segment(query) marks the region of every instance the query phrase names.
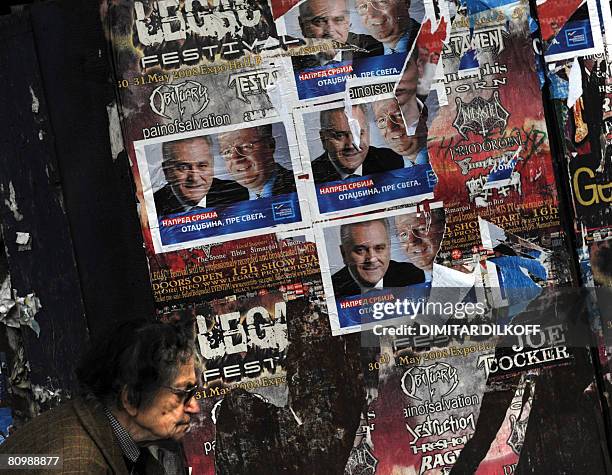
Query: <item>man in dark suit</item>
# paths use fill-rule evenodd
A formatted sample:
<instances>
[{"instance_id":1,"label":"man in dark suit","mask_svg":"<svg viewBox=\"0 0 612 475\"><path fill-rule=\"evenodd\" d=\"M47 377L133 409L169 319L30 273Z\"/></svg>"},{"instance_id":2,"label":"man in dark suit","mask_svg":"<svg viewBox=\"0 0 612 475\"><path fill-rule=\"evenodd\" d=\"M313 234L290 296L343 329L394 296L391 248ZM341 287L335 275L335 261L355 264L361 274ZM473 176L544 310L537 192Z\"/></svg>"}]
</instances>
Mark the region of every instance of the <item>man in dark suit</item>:
<instances>
[{"instance_id":1,"label":"man in dark suit","mask_svg":"<svg viewBox=\"0 0 612 475\"><path fill-rule=\"evenodd\" d=\"M314 55L292 56L294 71L302 71L307 69L359 58L383 55L383 45L369 35L357 34L349 31L350 23L350 13L348 9L347 0L332 1L326 0L308 0L299 5L299 13L298 21L304 38L317 39L331 39L342 48L337 50L333 48L322 51Z\"/></svg>"},{"instance_id":2,"label":"man in dark suit","mask_svg":"<svg viewBox=\"0 0 612 475\"><path fill-rule=\"evenodd\" d=\"M396 262L390 259L390 239L389 224L385 218L362 222L342 225L340 229L341 239L340 249L345 267L331 276L335 297L346 297L366 293L370 290L388 287L404 287L408 285L424 282L424 273L412 264Z\"/></svg>"},{"instance_id":3,"label":"man in dark suit","mask_svg":"<svg viewBox=\"0 0 612 475\"><path fill-rule=\"evenodd\" d=\"M293 173L275 162L274 155L276 148L276 142L273 136L271 124L232 131L220 134L218 138L220 151L225 163L227 170L237 183L246 189L248 193L248 199L266 198L296 192L295 179Z\"/></svg>"},{"instance_id":4,"label":"man in dark suit","mask_svg":"<svg viewBox=\"0 0 612 475\"><path fill-rule=\"evenodd\" d=\"M162 168L168 184L153 194L158 216L162 216L202 208L231 204L248 199L248 194L247 190L235 182L214 178L214 163L211 138L206 136L162 143L162 150L163 159Z\"/></svg>"},{"instance_id":5,"label":"man in dark suit","mask_svg":"<svg viewBox=\"0 0 612 475\"><path fill-rule=\"evenodd\" d=\"M401 156L389 149L381 149L370 146L369 126L367 121L365 105L357 105L352 107L353 118L359 123L360 129L359 147L355 142L349 127L348 120L343 108L322 111L320 115L321 128L320 137L325 152L311 162L314 181L317 184L400 169L404 167L404 162Z\"/></svg>"},{"instance_id":6,"label":"man in dark suit","mask_svg":"<svg viewBox=\"0 0 612 475\"><path fill-rule=\"evenodd\" d=\"M192 417L200 412L200 404L195 398L200 369L196 367L195 336L191 328L181 325L138 320L124 322L112 331L95 340L95 346L88 352L77 371L77 377L83 394L37 417L17 430L0 447L0 454L32 454L58 457L64 462L60 473L135 475L163 475L167 473L185 473L184 454L180 441L188 431ZM155 445L159 456L157 461L148 449ZM30 470L26 473L47 473L43 468Z\"/></svg>"},{"instance_id":7,"label":"man in dark suit","mask_svg":"<svg viewBox=\"0 0 612 475\"><path fill-rule=\"evenodd\" d=\"M427 111L424 105L414 96L413 100L417 112L411 116L416 116L417 122L411 124L406 117L407 126L414 129L412 133L407 130L402 111L396 98L383 99L372 103L377 128L388 146L395 152L402 156L405 168L429 163L427 148Z\"/></svg>"},{"instance_id":8,"label":"man in dark suit","mask_svg":"<svg viewBox=\"0 0 612 475\"><path fill-rule=\"evenodd\" d=\"M385 55L397 53L408 53L412 47L421 25L409 16L411 0L356 0L355 8L365 29L377 40L382 42Z\"/></svg>"},{"instance_id":9,"label":"man in dark suit","mask_svg":"<svg viewBox=\"0 0 612 475\"><path fill-rule=\"evenodd\" d=\"M439 250L444 235L445 223L445 214L443 209L439 208L426 212L416 212L399 215L394 218L397 237L400 242L409 262L424 272L425 278L428 282L432 280L433 266L435 258Z\"/></svg>"}]
</instances>

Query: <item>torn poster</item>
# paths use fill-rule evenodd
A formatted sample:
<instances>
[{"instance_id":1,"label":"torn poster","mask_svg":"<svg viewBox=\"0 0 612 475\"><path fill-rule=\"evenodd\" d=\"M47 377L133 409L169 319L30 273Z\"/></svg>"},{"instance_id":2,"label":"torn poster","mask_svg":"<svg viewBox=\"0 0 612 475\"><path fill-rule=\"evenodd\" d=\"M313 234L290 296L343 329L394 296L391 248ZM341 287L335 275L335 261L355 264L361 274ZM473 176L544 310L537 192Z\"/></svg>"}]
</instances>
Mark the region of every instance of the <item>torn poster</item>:
<instances>
[{"instance_id":1,"label":"torn poster","mask_svg":"<svg viewBox=\"0 0 612 475\"><path fill-rule=\"evenodd\" d=\"M229 232L241 236L286 230L308 224L308 210L302 206L298 176L301 172L291 118L285 109L282 118L268 97L267 91L280 73L271 57L289 50L292 39L278 34L267 3L238 2L218 4L210 7L191 2L129 1L120 3L104 2L105 22L113 53L119 107L125 146L131 161L141 212L141 222L148 255L228 239Z\"/></svg>"},{"instance_id":2,"label":"torn poster","mask_svg":"<svg viewBox=\"0 0 612 475\"><path fill-rule=\"evenodd\" d=\"M313 207L313 219L351 215L357 212L370 211L386 206L415 203L433 197L433 190L437 179L430 165L425 144L427 134L426 129L417 137L409 137L406 132L398 102L391 93L379 95L379 100L361 99L352 101L351 110L360 127L360 146L354 145L343 103L333 103L314 107L302 115L296 115L296 125L303 150L304 170L310 177L307 183L309 201ZM363 89L392 91L394 83L350 88L355 98ZM391 134L406 137L405 144L391 138Z\"/></svg>"},{"instance_id":3,"label":"torn poster","mask_svg":"<svg viewBox=\"0 0 612 475\"><path fill-rule=\"evenodd\" d=\"M289 342L287 332L288 302L299 299L306 299L311 302L323 302L323 291L314 238L310 232L286 235L270 234L157 255L158 260L150 261L158 267L151 267L152 284L160 318L164 321L193 320L197 327L197 346L204 361L201 390L196 394L202 409L197 421L183 441L190 465L196 474L214 475L214 448L216 415L223 396L237 388L245 389L278 406L286 405L285 357Z\"/></svg>"},{"instance_id":4,"label":"torn poster","mask_svg":"<svg viewBox=\"0 0 612 475\"><path fill-rule=\"evenodd\" d=\"M506 2L502 7L486 9L467 17L460 10L453 20L450 38L443 49L444 83L449 105L441 107L429 130L428 148L431 163L439 181L434 191L435 198L444 201L447 217L447 230L440 254L441 262L448 265L469 264L482 252L477 217L481 217L498 225L508 231L537 242L548 248L564 245L559 219L557 191L543 108L540 102L522 100L528 96L539 97L539 83L534 67L534 52L528 24L528 12L521 3Z\"/></svg>"},{"instance_id":5,"label":"torn poster","mask_svg":"<svg viewBox=\"0 0 612 475\"><path fill-rule=\"evenodd\" d=\"M433 11L433 3L429 0L414 0L408 3L400 2L353 0L342 2L331 0L306 0L285 14L278 23L278 28L289 36L300 40L300 46L291 50L290 60L296 100L301 101L321 99L329 100L341 98L345 89L347 79L376 79L380 81L396 81L401 72L407 55L413 47L427 10Z\"/></svg>"},{"instance_id":6,"label":"torn poster","mask_svg":"<svg viewBox=\"0 0 612 475\"><path fill-rule=\"evenodd\" d=\"M302 181L295 179L300 167L299 159L296 155L295 133L281 122L265 120L251 123L239 129L235 126L211 129L216 133L203 135L199 133L177 134L162 141L155 139L139 141L134 144L150 228L156 253L273 231L281 232L293 228L302 227L308 223L308 207L301 207L305 201Z\"/></svg>"},{"instance_id":7,"label":"torn poster","mask_svg":"<svg viewBox=\"0 0 612 475\"><path fill-rule=\"evenodd\" d=\"M322 271L324 287L332 333L339 334L358 331L371 327L378 322L395 318L376 310L378 305L406 298L415 301L425 298L429 295L434 273L434 260L444 233L444 211L439 205L427 211L418 211L413 207L326 222L315 226L317 246ZM396 318L407 319L416 314L406 314Z\"/></svg>"},{"instance_id":8,"label":"torn poster","mask_svg":"<svg viewBox=\"0 0 612 475\"><path fill-rule=\"evenodd\" d=\"M551 62L571 59L576 57L603 53L603 43L600 16L599 2L595 0L578 1L574 0L546 0L537 4L537 13L544 42L543 52L546 61Z\"/></svg>"},{"instance_id":9,"label":"torn poster","mask_svg":"<svg viewBox=\"0 0 612 475\"><path fill-rule=\"evenodd\" d=\"M494 347L489 341L460 343L454 342L444 347L433 345L425 350L416 351L399 338L381 339L376 360L364 360L364 367L368 369L366 390L369 396L369 404L362 416L362 421L345 470L345 475L366 473L379 475L397 473L434 474L449 473L462 449L472 436L476 428L487 374L476 366L478 359L491 353Z\"/></svg>"}]
</instances>

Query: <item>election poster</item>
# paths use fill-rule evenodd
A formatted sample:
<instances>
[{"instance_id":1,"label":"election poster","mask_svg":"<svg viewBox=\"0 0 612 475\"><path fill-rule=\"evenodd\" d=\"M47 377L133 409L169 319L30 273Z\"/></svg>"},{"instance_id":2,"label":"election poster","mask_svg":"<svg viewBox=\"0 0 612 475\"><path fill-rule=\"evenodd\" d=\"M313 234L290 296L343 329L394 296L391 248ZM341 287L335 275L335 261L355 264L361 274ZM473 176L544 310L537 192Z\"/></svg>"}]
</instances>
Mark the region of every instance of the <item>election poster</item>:
<instances>
[{"instance_id":1,"label":"election poster","mask_svg":"<svg viewBox=\"0 0 612 475\"><path fill-rule=\"evenodd\" d=\"M426 129L419 137L407 135L402 114L397 101L392 94L382 94L377 101L369 102L354 99L349 106L346 102L341 102L317 106L300 116L296 116L296 128L304 133L300 134L304 169L310 178L307 185L315 219L352 215L358 212L371 211L384 207L413 203L432 198L436 177L428 161L426 146ZM356 145L349 121L347 110L359 125L359 146Z\"/></svg>"},{"instance_id":2,"label":"election poster","mask_svg":"<svg viewBox=\"0 0 612 475\"><path fill-rule=\"evenodd\" d=\"M337 99L343 97L347 80L374 79L381 81L397 80L402 70L407 55L412 49L427 12L433 12L433 0L376 1L356 0L337 1L327 0L305 0L282 16L280 24L287 35L300 40L299 54L292 54L290 61L291 84L298 102Z\"/></svg>"},{"instance_id":3,"label":"election poster","mask_svg":"<svg viewBox=\"0 0 612 475\"><path fill-rule=\"evenodd\" d=\"M429 127L439 108L437 94L429 94L439 63L439 57L447 23L443 19L436 27L429 18L420 30L411 53L406 57L401 76L396 81L373 79L347 82L344 101L310 107L294 114L304 171L309 178L307 186L314 220L351 215L360 212L377 210L385 206L413 203L432 198L437 179L431 167L427 148Z\"/></svg>"},{"instance_id":4,"label":"election poster","mask_svg":"<svg viewBox=\"0 0 612 475\"><path fill-rule=\"evenodd\" d=\"M337 334L359 331L373 326L377 322L390 319L380 311L379 306L402 299L418 302L428 295L434 276L434 261L444 234L444 212L440 204L427 211L408 208L331 221L316 225L315 230L326 298L332 333ZM415 314L410 313L396 318L406 319Z\"/></svg>"},{"instance_id":5,"label":"election poster","mask_svg":"<svg viewBox=\"0 0 612 475\"><path fill-rule=\"evenodd\" d=\"M287 130L283 122L272 123L267 120L246 124L240 128L233 126L212 129L217 132L205 135L198 133L172 135L163 141L156 139L139 141L134 144L151 233L156 253L197 245L238 238L256 233L285 230L305 226L308 222L308 208L301 205L305 202L302 182L295 177L300 169L299 159L296 155L295 133Z\"/></svg>"},{"instance_id":6,"label":"election poster","mask_svg":"<svg viewBox=\"0 0 612 475\"><path fill-rule=\"evenodd\" d=\"M578 1L574 0L565 0L559 1L545 0L537 3L537 14L542 33L542 38L544 42L544 57L547 62L561 61L577 57L603 53L603 42L601 24L602 18L600 4L595 0Z\"/></svg>"}]
</instances>

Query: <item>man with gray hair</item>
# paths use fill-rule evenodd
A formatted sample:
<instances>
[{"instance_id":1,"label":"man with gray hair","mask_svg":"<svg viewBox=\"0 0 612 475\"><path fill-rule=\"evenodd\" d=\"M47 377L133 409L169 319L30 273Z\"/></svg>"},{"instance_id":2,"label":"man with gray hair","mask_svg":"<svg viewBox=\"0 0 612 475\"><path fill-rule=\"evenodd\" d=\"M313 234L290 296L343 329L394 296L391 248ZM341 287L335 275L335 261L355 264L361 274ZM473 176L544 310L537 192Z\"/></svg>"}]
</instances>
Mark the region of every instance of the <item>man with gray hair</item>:
<instances>
[{"instance_id":1,"label":"man with gray hair","mask_svg":"<svg viewBox=\"0 0 612 475\"><path fill-rule=\"evenodd\" d=\"M389 224L385 218L348 224L344 224L340 228L341 241L340 250L345 266L331 277L336 298L363 294L375 289L381 289L391 287L403 287L424 281L424 275L422 271L410 263L402 263L391 260L391 248Z\"/></svg>"},{"instance_id":2,"label":"man with gray hair","mask_svg":"<svg viewBox=\"0 0 612 475\"><path fill-rule=\"evenodd\" d=\"M314 181L316 184L353 178L360 176L386 172L405 167L401 156L389 149L370 146L370 134L365 105L361 104L352 106L352 116L358 122L360 130L359 146L353 136L348 123L348 119L343 108L325 110L320 112L320 138L325 152L311 162Z\"/></svg>"},{"instance_id":3,"label":"man with gray hair","mask_svg":"<svg viewBox=\"0 0 612 475\"><path fill-rule=\"evenodd\" d=\"M62 464L60 473L103 474L163 475L169 473L186 473L184 454L180 442L190 428L191 421L200 411L197 393L201 372L195 344L195 334L192 322L169 324L132 319L123 323L97 339L76 370L82 394L59 407L44 413L15 431L0 447L0 454L34 454L38 456L57 457ZM33 469L27 473L43 473L43 470Z\"/></svg>"},{"instance_id":4,"label":"man with gray hair","mask_svg":"<svg viewBox=\"0 0 612 475\"><path fill-rule=\"evenodd\" d=\"M294 71L297 71L327 65L358 58L382 55L383 51L382 44L370 36L363 34L356 34L349 31L350 25L350 14L347 0L332 1L328 0L307 0L299 5L299 15L298 20L304 39L330 39L343 49L329 48L314 55L292 56Z\"/></svg>"},{"instance_id":5,"label":"man with gray hair","mask_svg":"<svg viewBox=\"0 0 612 475\"><path fill-rule=\"evenodd\" d=\"M186 139L167 142L162 143L162 153L163 157L162 168L167 184L153 194L158 217L167 215L222 205L226 205L249 199L247 190L233 181L225 180L220 180L214 177L214 159L212 151L212 142L210 136L200 136Z\"/></svg>"},{"instance_id":6,"label":"man with gray hair","mask_svg":"<svg viewBox=\"0 0 612 475\"><path fill-rule=\"evenodd\" d=\"M395 152L399 154L403 157L405 167L408 168L417 165L430 163L427 150L427 112L423 105L422 109L424 113L419 117L414 134L410 135L406 127L404 120L404 116L396 98L392 98L384 99L374 102L372 106L375 116L375 122L379 132L387 145Z\"/></svg>"},{"instance_id":7,"label":"man with gray hair","mask_svg":"<svg viewBox=\"0 0 612 475\"><path fill-rule=\"evenodd\" d=\"M409 262L423 271L425 276L425 281L432 281L433 267L435 258L439 250L444 235L445 225L445 217L444 210L439 208L426 212L414 212L395 216L395 225L397 237L400 242Z\"/></svg>"},{"instance_id":8,"label":"man with gray hair","mask_svg":"<svg viewBox=\"0 0 612 475\"><path fill-rule=\"evenodd\" d=\"M384 55L396 53L408 53L412 47L419 30L420 25L408 15L411 4L411 0L356 0L356 9L366 30L377 40L383 43Z\"/></svg>"},{"instance_id":9,"label":"man with gray hair","mask_svg":"<svg viewBox=\"0 0 612 475\"><path fill-rule=\"evenodd\" d=\"M229 131L218 135L220 152L229 173L236 182L248 190L249 199L267 198L296 192L296 185L293 173L276 162L274 156L276 149L276 141L273 135L272 124ZM289 158L288 149L285 154Z\"/></svg>"}]
</instances>

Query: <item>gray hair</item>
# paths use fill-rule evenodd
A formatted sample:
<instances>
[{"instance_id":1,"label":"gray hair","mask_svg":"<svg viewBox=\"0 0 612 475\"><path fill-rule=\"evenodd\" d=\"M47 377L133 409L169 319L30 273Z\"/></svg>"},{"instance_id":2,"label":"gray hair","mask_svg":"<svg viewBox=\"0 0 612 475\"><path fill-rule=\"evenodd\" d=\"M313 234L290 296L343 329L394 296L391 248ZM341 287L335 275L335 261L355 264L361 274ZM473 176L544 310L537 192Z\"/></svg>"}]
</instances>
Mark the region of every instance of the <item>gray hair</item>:
<instances>
[{"instance_id":1,"label":"gray hair","mask_svg":"<svg viewBox=\"0 0 612 475\"><path fill-rule=\"evenodd\" d=\"M160 387L172 385L178 374L181 366L193 359L194 363L198 362L195 340L195 328L192 321L173 323L165 323L143 320L129 320L119 324L95 340L94 344L84 356L76 372L82 394L89 399L94 398L110 407L122 408L121 395L125 388L128 402L135 407L142 408L150 407Z\"/></svg>"},{"instance_id":2,"label":"gray hair","mask_svg":"<svg viewBox=\"0 0 612 475\"><path fill-rule=\"evenodd\" d=\"M302 19L305 18L312 16L312 11L310 8L310 0L307 0L301 3L300 3L298 7L299 11L299 15ZM338 2L344 1L346 8L347 13L349 13L348 4L348 0L334 0L335 3L340 3Z\"/></svg>"},{"instance_id":3,"label":"gray hair","mask_svg":"<svg viewBox=\"0 0 612 475\"><path fill-rule=\"evenodd\" d=\"M185 139L165 142L162 145L162 149L163 163L166 163L176 159L174 147L181 143L186 143L192 141L202 141L207 144L207 145L211 151L213 146L211 137L207 135Z\"/></svg>"},{"instance_id":4,"label":"gray hair","mask_svg":"<svg viewBox=\"0 0 612 475\"><path fill-rule=\"evenodd\" d=\"M390 224L386 218L381 218L363 222L359 222L348 224L344 224L340 226L340 237L341 245L344 249L352 243L352 227L360 225L370 225L373 223L378 222L382 223L385 229L387 236L387 240L390 241Z\"/></svg>"},{"instance_id":5,"label":"gray hair","mask_svg":"<svg viewBox=\"0 0 612 475\"><path fill-rule=\"evenodd\" d=\"M344 113L344 108L337 108L333 109L322 110L320 113L320 126L321 130L329 129L331 122L331 117L332 113L340 112ZM351 106L354 108L358 108L363 113L365 120L366 128L368 125L368 110L365 104L357 104Z\"/></svg>"}]
</instances>

